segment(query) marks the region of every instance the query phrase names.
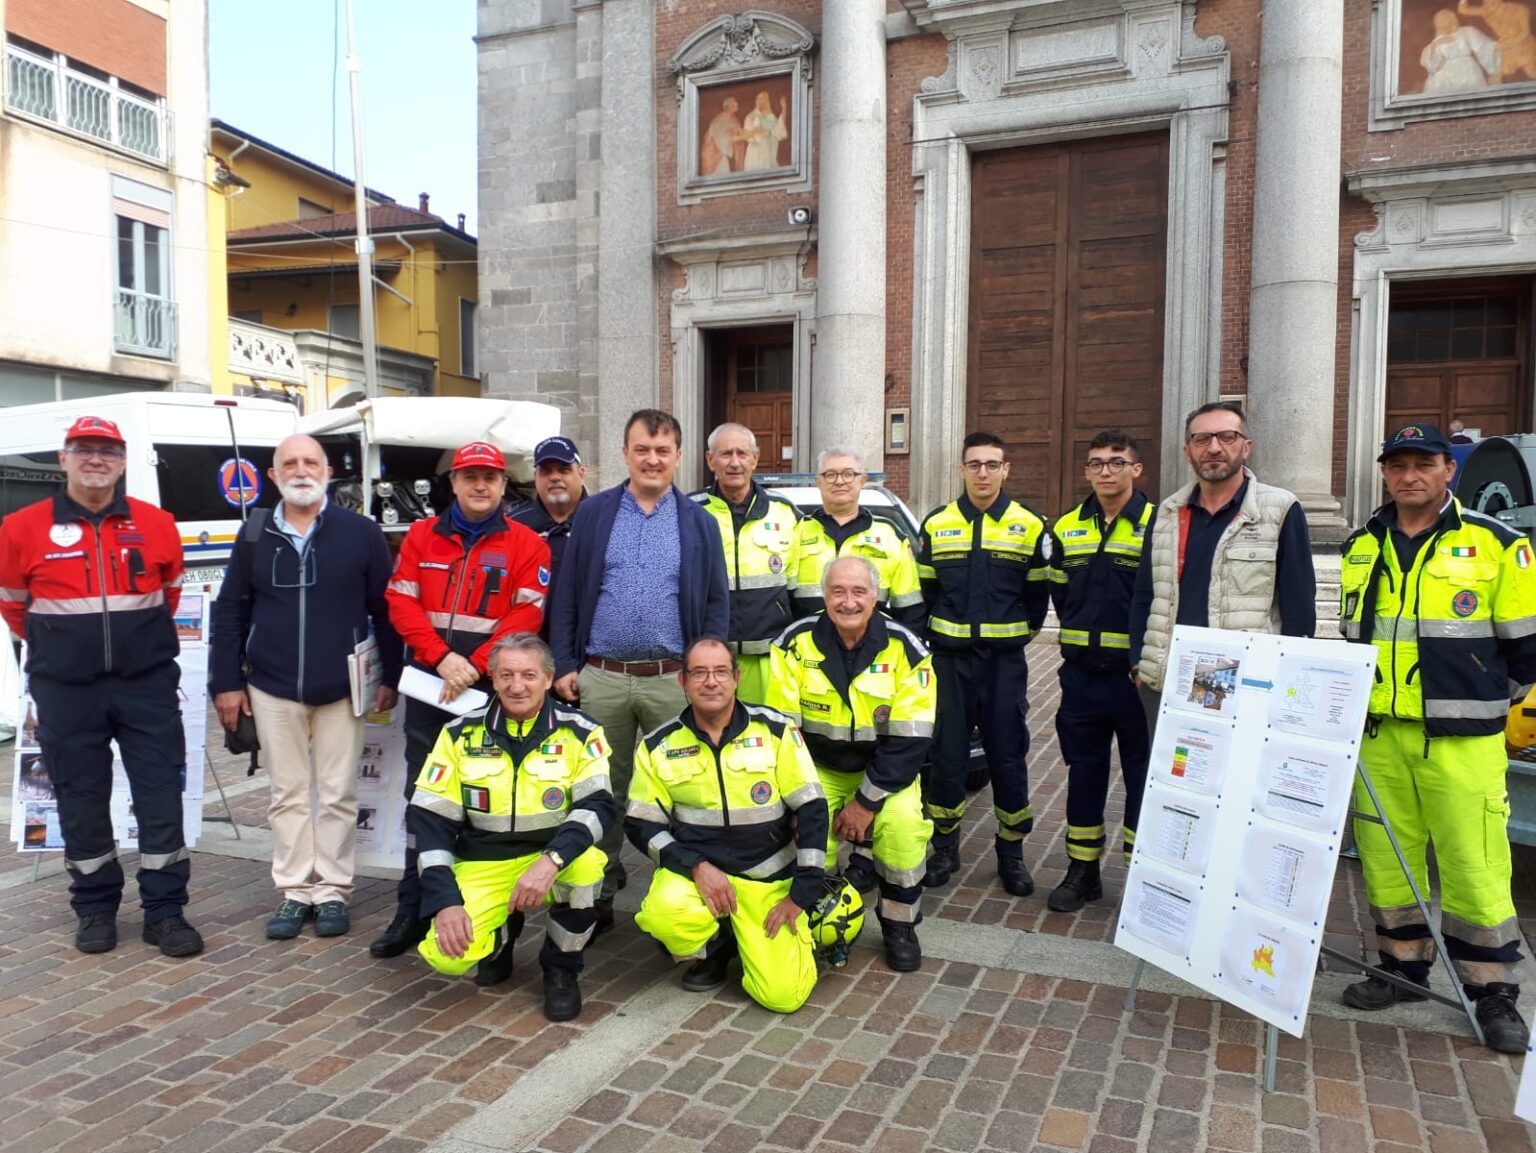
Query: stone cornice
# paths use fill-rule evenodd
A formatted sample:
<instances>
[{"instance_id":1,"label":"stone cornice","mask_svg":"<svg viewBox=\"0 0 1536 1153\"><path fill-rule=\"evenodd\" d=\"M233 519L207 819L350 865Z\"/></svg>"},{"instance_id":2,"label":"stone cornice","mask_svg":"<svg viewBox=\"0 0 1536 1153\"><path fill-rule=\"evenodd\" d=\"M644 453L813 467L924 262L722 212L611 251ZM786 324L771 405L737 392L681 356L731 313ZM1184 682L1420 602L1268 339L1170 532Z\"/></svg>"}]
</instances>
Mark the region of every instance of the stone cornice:
<instances>
[{"instance_id":1,"label":"stone cornice","mask_svg":"<svg viewBox=\"0 0 1536 1153\"><path fill-rule=\"evenodd\" d=\"M1493 192L1536 188L1536 158L1516 157L1472 162L1431 163L1359 170L1345 174L1346 185L1351 193L1373 203L1450 193Z\"/></svg>"}]
</instances>

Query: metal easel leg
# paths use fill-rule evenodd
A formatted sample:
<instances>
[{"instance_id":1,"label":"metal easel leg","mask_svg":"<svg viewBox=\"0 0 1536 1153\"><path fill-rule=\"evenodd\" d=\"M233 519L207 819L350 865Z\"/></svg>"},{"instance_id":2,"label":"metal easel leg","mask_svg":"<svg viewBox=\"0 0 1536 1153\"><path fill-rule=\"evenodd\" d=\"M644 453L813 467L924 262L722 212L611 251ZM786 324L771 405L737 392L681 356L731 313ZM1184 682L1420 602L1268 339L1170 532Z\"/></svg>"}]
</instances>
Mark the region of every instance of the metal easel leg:
<instances>
[{"instance_id":1,"label":"metal easel leg","mask_svg":"<svg viewBox=\"0 0 1536 1153\"><path fill-rule=\"evenodd\" d=\"M1263 1079L1263 1090L1267 1093L1275 1092L1275 1087L1279 1034L1278 1027L1271 1023L1266 1023L1266 1034Z\"/></svg>"},{"instance_id":2,"label":"metal easel leg","mask_svg":"<svg viewBox=\"0 0 1536 1153\"><path fill-rule=\"evenodd\" d=\"M32 869L31 882L34 883L39 879L42 860L42 854L38 853L34 855L34 861Z\"/></svg>"},{"instance_id":3,"label":"metal easel leg","mask_svg":"<svg viewBox=\"0 0 1536 1153\"><path fill-rule=\"evenodd\" d=\"M1134 1011L1134 1003L1139 984L1145 969L1146 961L1139 958L1129 985L1125 1002L1124 1011L1128 1013Z\"/></svg>"},{"instance_id":4,"label":"metal easel leg","mask_svg":"<svg viewBox=\"0 0 1536 1153\"><path fill-rule=\"evenodd\" d=\"M221 804L225 813L225 818L231 826L238 841L242 838L238 823L234 818L212 757L208 756L205 748L205 761L209 771L212 775L221 799Z\"/></svg>"},{"instance_id":5,"label":"metal easel leg","mask_svg":"<svg viewBox=\"0 0 1536 1153\"><path fill-rule=\"evenodd\" d=\"M1447 950L1440 929L1431 914L1428 902L1420 890L1367 770L1363 763L1357 763L1357 772L1377 812L1375 817L1356 811L1355 815L1378 824L1382 827L1392 847L1437 949L1438 956L1449 978L1456 997L1454 1001L1441 995L1429 994L1431 998L1453 1007L1459 1004L1465 1015L1479 1044L1486 1043L1471 1002L1467 996ZM1422 993L1418 987L1391 974L1383 974L1370 967L1355 963L1362 972L1371 972L1397 986ZM1333 950L1323 949L1336 959L1342 956Z\"/></svg>"}]
</instances>

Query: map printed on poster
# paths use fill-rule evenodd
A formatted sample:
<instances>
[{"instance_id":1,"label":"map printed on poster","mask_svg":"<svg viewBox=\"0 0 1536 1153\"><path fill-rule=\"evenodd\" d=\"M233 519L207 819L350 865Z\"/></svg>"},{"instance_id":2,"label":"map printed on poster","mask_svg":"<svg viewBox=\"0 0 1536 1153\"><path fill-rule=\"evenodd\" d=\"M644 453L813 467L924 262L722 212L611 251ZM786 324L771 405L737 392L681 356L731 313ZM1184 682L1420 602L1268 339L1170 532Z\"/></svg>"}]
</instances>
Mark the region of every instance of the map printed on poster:
<instances>
[{"instance_id":1,"label":"map printed on poster","mask_svg":"<svg viewBox=\"0 0 1536 1153\"><path fill-rule=\"evenodd\" d=\"M1179 626L1174 631L1137 837L1115 940L1117 946L1298 1037L1304 1028L1375 666L1375 649L1345 643Z\"/></svg>"},{"instance_id":2,"label":"map printed on poster","mask_svg":"<svg viewBox=\"0 0 1536 1153\"><path fill-rule=\"evenodd\" d=\"M183 591L174 620L180 645L178 698L187 741L186 764L182 779L184 835L187 847L195 846L201 831L205 768L205 751L202 738L207 724L207 643L212 597L207 586L187 586ZM37 735L37 710L23 677L19 715L24 719L16 740L13 760L12 839L21 853L64 849L57 803ZM120 750L113 741L112 786L108 804L115 837L121 849L137 848L138 826ZM22 665L25 669L27 654L23 644Z\"/></svg>"}]
</instances>

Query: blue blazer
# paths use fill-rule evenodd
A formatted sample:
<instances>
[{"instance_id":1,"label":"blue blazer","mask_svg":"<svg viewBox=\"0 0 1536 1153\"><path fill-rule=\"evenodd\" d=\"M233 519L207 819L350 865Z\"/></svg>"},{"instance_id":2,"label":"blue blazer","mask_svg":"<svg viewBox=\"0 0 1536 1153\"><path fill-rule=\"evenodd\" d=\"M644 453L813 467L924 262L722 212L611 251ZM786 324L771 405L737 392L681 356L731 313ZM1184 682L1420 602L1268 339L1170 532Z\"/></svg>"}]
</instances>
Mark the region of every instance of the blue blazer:
<instances>
[{"instance_id":1,"label":"blue blazer","mask_svg":"<svg viewBox=\"0 0 1536 1153\"><path fill-rule=\"evenodd\" d=\"M572 520L570 536L550 591L548 617L557 678L578 670L585 664L591 628L602 580L606 551L614 522L628 481L582 499ZM729 626L728 581L721 538L714 518L673 485L677 509L681 565L678 600L685 645L705 635L727 638Z\"/></svg>"}]
</instances>

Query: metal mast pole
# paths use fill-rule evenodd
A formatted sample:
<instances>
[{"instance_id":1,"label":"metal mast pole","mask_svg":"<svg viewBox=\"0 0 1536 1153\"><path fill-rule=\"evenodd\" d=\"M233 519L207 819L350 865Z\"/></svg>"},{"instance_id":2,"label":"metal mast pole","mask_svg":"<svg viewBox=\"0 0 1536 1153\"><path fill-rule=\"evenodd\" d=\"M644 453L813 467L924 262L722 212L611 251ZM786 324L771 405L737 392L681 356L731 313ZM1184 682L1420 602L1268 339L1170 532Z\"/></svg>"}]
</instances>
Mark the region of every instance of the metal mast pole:
<instances>
[{"instance_id":1,"label":"metal mast pole","mask_svg":"<svg viewBox=\"0 0 1536 1153\"><path fill-rule=\"evenodd\" d=\"M349 76L355 173L356 249L358 261L360 333L364 359L364 388L366 397L373 398L379 395L377 350L373 284L373 242L368 233L367 198L365 183L365 155L360 88L361 60L356 54L353 8L353 0L345 0L348 49L346 65Z\"/></svg>"}]
</instances>

